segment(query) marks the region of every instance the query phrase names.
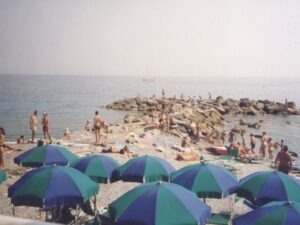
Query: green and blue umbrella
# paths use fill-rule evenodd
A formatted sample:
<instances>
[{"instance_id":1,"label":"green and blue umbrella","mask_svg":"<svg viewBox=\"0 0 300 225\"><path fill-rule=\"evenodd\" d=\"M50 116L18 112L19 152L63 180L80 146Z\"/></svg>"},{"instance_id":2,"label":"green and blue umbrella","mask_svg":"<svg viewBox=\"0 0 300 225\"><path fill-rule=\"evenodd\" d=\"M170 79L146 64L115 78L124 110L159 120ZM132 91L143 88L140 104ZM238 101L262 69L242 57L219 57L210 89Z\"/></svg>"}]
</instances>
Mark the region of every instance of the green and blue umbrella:
<instances>
[{"instance_id":1,"label":"green and blue umbrella","mask_svg":"<svg viewBox=\"0 0 300 225\"><path fill-rule=\"evenodd\" d=\"M33 170L26 174L8 188L8 195L11 199L12 204L16 206L30 206L44 208L56 207L62 205L75 205L84 203L99 192L99 188L98 184L91 180L89 177L75 169L70 167L56 166L45 166Z\"/></svg>"},{"instance_id":2,"label":"green and blue umbrella","mask_svg":"<svg viewBox=\"0 0 300 225\"><path fill-rule=\"evenodd\" d=\"M169 181L171 173L175 171L174 167L162 158L151 156L146 155L141 157L134 158L130 160L120 167L115 170L113 174L114 180L121 180L131 182L139 182L141 183L157 181Z\"/></svg>"},{"instance_id":3,"label":"green and blue umbrella","mask_svg":"<svg viewBox=\"0 0 300 225\"><path fill-rule=\"evenodd\" d=\"M225 197L229 195L229 190L237 185L238 183L236 176L232 173L223 167L216 165L211 164L197 163L199 164L190 165L183 168L171 174L171 182L178 184L196 193L198 197L203 198L220 198Z\"/></svg>"},{"instance_id":4,"label":"green and blue umbrella","mask_svg":"<svg viewBox=\"0 0 300 225\"><path fill-rule=\"evenodd\" d=\"M0 171L0 184L4 182L7 178L7 176L5 172L4 171Z\"/></svg>"},{"instance_id":5,"label":"green and blue umbrella","mask_svg":"<svg viewBox=\"0 0 300 225\"><path fill-rule=\"evenodd\" d=\"M178 185L170 183L161 182L157 183L153 182L151 183L143 184L131 190L110 204L108 208L108 214L112 221L119 225L166 225L204 225L211 213L211 208L199 200L195 194L184 188Z\"/></svg>"},{"instance_id":6,"label":"green and blue umbrella","mask_svg":"<svg viewBox=\"0 0 300 225\"><path fill-rule=\"evenodd\" d=\"M289 202L283 201L285 202L271 202L252 211L234 219L233 221L233 225L300 225L300 203L294 202Z\"/></svg>"},{"instance_id":7,"label":"green and blue umbrella","mask_svg":"<svg viewBox=\"0 0 300 225\"><path fill-rule=\"evenodd\" d=\"M259 171L251 174L245 177L240 180L238 185L231 190L231 193L236 193L239 197L243 197L247 199L257 206L260 206L272 201L293 201L300 202L300 184L299 180L280 172L276 171Z\"/></svg>"},{"instance_id":8,"label":"green and blue umbrella","mask_svg":"<svg viewBox=\"0 0 300 225\"><path fill-rule=\"evenodd\" d=\"M106 156L100 155L92 155L81 158L74 163L73 163L72 167L80 171L88 176L94 181L98 183L107 183L111 181L112 177L113 171L120 166L118 162L111 158Z\"/></svg>"},{"instance_id":9,"label":"green and blue umbrella","mask_svg":"<svg viewBox=\"0 0 300 225\"><path fill-rule=\"evenodd\" d=\"M67 149L60 146L54 145L45 145L43 146L35 147L29 150L14 158L14 162L19 165L26 167L37 167L47 165L59 165L63 166L72 164L72 163L78 159L78 157L69 151Z\"/></svg>"}]
</instances>

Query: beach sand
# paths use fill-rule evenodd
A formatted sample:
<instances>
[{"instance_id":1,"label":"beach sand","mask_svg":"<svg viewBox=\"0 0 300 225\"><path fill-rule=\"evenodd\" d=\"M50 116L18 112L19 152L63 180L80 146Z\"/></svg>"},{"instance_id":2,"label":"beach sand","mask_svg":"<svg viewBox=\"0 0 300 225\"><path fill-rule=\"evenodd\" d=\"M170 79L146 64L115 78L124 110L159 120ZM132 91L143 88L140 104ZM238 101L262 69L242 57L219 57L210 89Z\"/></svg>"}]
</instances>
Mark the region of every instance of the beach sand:
<instances>
[{"instance_id":1,"label":"beach sand","mask_svg":"<svg viewBox=\"0 0 300 225\"><path fill-rule=\"evenodd\" d=\"M103 143L104 139L112 146L125 146L125 139L132 143L128 145L138 156L149 155L157 156L163 158L169 162L177 169L179 169L189 164L200 163L196 161L186 162L175 160L177 152L170 147L173 145L180 145L180 140L156 129L146 132L144 132L143 127L138 124L116 124L110 126L112 133L106 134L102 134L101 138ZM13 147L22 149L22 151L5 153L5 165L8 178L4 183L0 185L0 214L12 216L12 207L10 200L7 196L7 188L11 185L24 174L32 169L30 168L23 168L13 163L13 158L26 150L36 146L36 144L25 144L21 145L14 145ZM210 154L202 149L210 145L202 139L199 144L193 145L192 150L203 156L206 162L221 165L233 169L239 179L253 172L258 171L272 170L271 166L271 161L267 160L248 163L244 163L234 160L221 160L216 156ZM66 146L70 151L81 157L90 154L101 154L103 147L93 145L94 139L94 134L83 131L72 132L72 143L62 142L60 143ZM111 184L100 184L100 190L97 197L97 206L101 212L113 201L140 183L131 183L119 181ZM211 206L213 212L223 212L230 213L232 210L232 218L251 210L240 201L236 202L233 196L222 199L206 199L206 203ZM38 213L38 208L26 207L15 207L15 216L24 218L37 219ZM126 155L111 153L105 153L105 155L112 157L121 164L125 163L130 157ZM82 213L81 215L83 220L91 218ZM142 132L146 134L144 138L139 137ZM159 149L164 151L157 151Z\"/></svg>"}]
</instances>

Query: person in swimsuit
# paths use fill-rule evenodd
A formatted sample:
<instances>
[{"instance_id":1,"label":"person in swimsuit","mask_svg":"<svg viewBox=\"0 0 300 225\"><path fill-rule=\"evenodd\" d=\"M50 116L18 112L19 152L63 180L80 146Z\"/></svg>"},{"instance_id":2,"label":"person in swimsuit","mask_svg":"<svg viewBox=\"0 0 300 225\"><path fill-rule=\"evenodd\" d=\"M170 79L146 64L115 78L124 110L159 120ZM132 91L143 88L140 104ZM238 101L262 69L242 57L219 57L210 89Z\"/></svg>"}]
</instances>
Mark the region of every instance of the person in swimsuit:
<instances>
[{"instance_id":1,"label":"person in swimsuit","mask_svg":"<svg viewBox=\"0 0 300 225\"><path fill-rule=\"evenodd\" d=\"M268 142L268 147L269 159L273 159L274 144L271 137L270 139L269 137Z\"/></svg>"},{"instance_id":2,"label":"person in swimsuit","mask_svg":"<svg viewBox=\"0 0 300 225\"><path fill-rule=\"evenodd\" d=\"M268 138L267 137L266 132L263 132L262 134L261 141L260 152L258 153L262 154L263 158L265 157L265 153L266 149L268 143L267 142Z\"/></svg>"},{"instance_id":3,"label":"person in swimsuit","mask_svg":"<svg viewBox=\"0 0 300 225\"><path fill-rule=\"evenodd\" d=\"M96 141L95 144L99 144L100 140L100 132L102 121L98 111L95 111L94 124L94 128L96 137Z\"/></svg>"},{"instance_id":4,"label":"person in swimsuit","mask_svg":"<svg viewBox=\"0 0 300 225\"><path fill-rule=\"evenodd\" d=\"M256 141L254 136L251 132L250 137L250 144L252 153L255 153L255 150L254 152Z\"/></svg>"},{"instance_id":5,"label":"person in swimsuit","mask_svg":"<svg viewBox=\"0 0 300 225\"><path fill-rule=\"evenodd\" d=\"M47 139L48 136L49 142L50 144L52 141L51 136L49 132L49 121L48 116L46 112L43 113L42 123L41 123L43 127L43 131L45 142ZM47 138L46 136L47 134Z\"/></svg>"},{"instance_id":6,"label":"person in swimsuit","mask_svg":"<svg viewBox=\"0 0 300 225\"><path fill-rule=\"evenodd\" d=\"M37 129L38 122L37 115L37 111L36 109L30 117L29 124L29 125L32 132L31 144L32 143L34 143L35 136Z\"/></svg>"},{"instance_id":7,"label":"person in swimsuit","mask_svg":"<svg viewBox=\"0 0 300 225\"><path fill-rule=\"evenodd\" d=\"M1 126L0 131L0 169L4 168L4 161L3 156L5 145L4 146L5 136L5 131Z\"/></svg>"},{"instance_id":8,"label":"person in swimsuit","mask_svg":"<svg viewBox=\"0 0 300 225\"><path fill-rule=\"evenodd\" d=\"M288 174L292 167L292 159L290 155L288 153L288 146L286 145L284 145L283 150L279 152L278 153L275 160L275 166L278 170L278 171L282 172L286 174Z\"/></svg>"}]
</instances>

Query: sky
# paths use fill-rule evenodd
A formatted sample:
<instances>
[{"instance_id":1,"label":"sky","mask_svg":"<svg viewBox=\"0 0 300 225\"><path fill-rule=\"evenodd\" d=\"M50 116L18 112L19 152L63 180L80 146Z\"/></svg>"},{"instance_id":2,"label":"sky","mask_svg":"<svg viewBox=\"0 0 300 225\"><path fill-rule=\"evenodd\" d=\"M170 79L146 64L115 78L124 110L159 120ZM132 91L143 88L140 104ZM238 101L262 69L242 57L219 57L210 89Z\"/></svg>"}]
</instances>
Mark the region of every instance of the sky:
<instances>
[{"instance_id":1,"label":"sky","mask_svg":"<svg viewBox=\"0 0 300 225\"><path fill-rule=\"evenodd\" d=\"M300 71L300 0L295 0L0 0L0 74L34 74L38 75L49 74L80 75L134 75L150 77L159 76L298 76Z\"/></svg>"}]
</instances>

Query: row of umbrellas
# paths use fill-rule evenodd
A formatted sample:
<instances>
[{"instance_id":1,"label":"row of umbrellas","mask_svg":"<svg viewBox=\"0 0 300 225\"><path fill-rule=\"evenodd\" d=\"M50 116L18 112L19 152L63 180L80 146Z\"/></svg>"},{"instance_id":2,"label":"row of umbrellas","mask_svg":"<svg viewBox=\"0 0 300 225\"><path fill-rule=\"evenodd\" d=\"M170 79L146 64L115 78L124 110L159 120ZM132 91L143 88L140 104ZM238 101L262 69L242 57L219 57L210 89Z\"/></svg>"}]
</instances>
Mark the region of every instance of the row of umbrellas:
<instances>
[{"instance_id":1,"label":"row of umbrellas","mask_svg":"<svg viewBox=\"0 0 300 225\"><path fill-rule=\"evenodd\" d=\"M140 222L127 221L128 218L140 218L151 222L143 224L161 224L153 223L153 219L171 220L177 212L189 212L190 218L183 216L187 222L193 220L198 223L183 223L186 224L204 224L211 212L210 208L195 197L205 198L221 198L233 193L246 198L256 205L260 206L272 201L300 201L299 190L300 185L298 181L280 172L258 172L241 179L239 184L234 174L222 167L216 165L199 163L185 167L177 171L167 162L161 158L150 156L145 156L132 159L121 166L111 158L104 156L88 156L77 160L67 154L55 154L70 157L70 163L61 164L53 157L54 153L44 153L61 147L47 146L37 149L43 152L44 162L38 165L43 165L53 162L61 165L70 165L88 175L93 180L99 183L113 182L118 180L139 182L143 183L160 180L170 181L173 183L164 183L166 182L144 184L130 191L109 205L108 217L116 222L125 221L131 224L140 224ZM33 201L35 205L41 207L51 207L57 204L68 205L85 201L97 193L99 189L98 185L81 177L83 174L69 167L53 166L39 168L28 173L9 188L9 195L14 205L29 204ZM81 198L77 198L63 192L56 197L58 187L64 184L67 177L71 177L65 190L70 191L73 183L82 189ZM31 183L35 183L42 187L48 187L48 189L39 188L39 196L42 200L37 200L31 197L23 198ZM24 166L26 165L37 166L36 162L30 162L29 152L34 152L33 148L15 158L15 162ZM280 207L298 207L298 203L289 203L283 202ZM185 203L196 201L200 203L186 208ZM176 196L179 200L162 200L167 196ZM240 223L239 218L233 221L235 225L251 223ZM183 198L185 192L191 193L190 197ZM178 205L184 206L186 210L177 209ZM174 204L163 204L163 202L174 202ZM47 155L52 156L51 160L47 159ZM39 180L46 180L42 185ZM173 221L181 222L180 218ZM33 182L35 176L39 178ZM184 203L175 203L182 200ZM77 180L83 180L82 184ZM176 193L168 193L175 190ZM173 224L184 224L182 223L169 223ZM194 214L190 212L199 212Z\"/></svg>"}]
</instances>

